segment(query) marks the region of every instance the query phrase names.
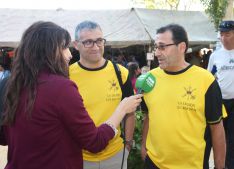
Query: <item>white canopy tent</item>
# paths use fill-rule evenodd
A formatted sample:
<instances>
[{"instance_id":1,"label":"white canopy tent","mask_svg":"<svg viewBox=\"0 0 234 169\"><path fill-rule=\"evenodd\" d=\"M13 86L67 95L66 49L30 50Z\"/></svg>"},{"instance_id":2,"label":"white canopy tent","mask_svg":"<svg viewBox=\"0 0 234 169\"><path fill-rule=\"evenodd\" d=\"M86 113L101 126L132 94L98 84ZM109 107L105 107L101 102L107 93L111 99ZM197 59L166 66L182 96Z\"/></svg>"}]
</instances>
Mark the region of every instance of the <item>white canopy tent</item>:
<instances>
[{"instance_id":1,"label":"white canopy tent","mask_svg":"<svg viewBox=\"0 0 234 169\"><path fill-rule=\"evenodd\" d=\"M78 10L80 11L70 10L30 10L8 9L0 9L0 16L1 20L0 25L0 46L15 46L19 42L23 32L28 27L33 23L40 20L47 21L52 21L65 28L70 32L73 39L74 37L74 31L77 24L85 20L91 20L99 23L104 33L104 35L108 42L108 45L123 46L127 46L137 44L145 44L150 43L150 38L143 26L135 14L135 13L130 10L117 10L113 11L109 10L95 11L86 11Z\"/></svg>"},{"instance_id":2,"label":"white canopy tent","mask_svg":"<svg viewBox=\"0 0 234 169\"><path fill-rule=\"evenodd\" d=\"M142 9L136 9L119 10L65 10L61 9L55 10L37 10L15 9L0 9L0 16L1 20L0 25L0 46L16 47L19 42L23 32L33 23L40 20L45 21L52 21L65 28L69 31L74 41L74 31L77 24L85 20L91 20L100 24L104 33L104 36L107 40L107 45L114 47L120 47L118 48L134 45L148 45L152 43L155 35L156 29L164 25L171 23L177 23L183 25L188 32L189 39L192 44L208 44L216 42L216 33L214 27L205 14L201 12L181 11L156 10Z\"/></svg>"},{"instance_id":3,"label":"white canopy tent","mask_svg":"<svg viewBox=\"0 0 234 169\"><path fill-rule=\"evenodd\" d=\"M137 15L141 21L144 26L146 30L152 38L154 38L156 33L156 29L171 23L174 23L182 25L186 30L187 31L189 40L191 45L196 44L207 44L214 43L217 39L217 34L213 25L205 14L205 13L198 11L184 11L162 10L155 10L139 9L135 9Z\"/></svg>"}]
</instances>

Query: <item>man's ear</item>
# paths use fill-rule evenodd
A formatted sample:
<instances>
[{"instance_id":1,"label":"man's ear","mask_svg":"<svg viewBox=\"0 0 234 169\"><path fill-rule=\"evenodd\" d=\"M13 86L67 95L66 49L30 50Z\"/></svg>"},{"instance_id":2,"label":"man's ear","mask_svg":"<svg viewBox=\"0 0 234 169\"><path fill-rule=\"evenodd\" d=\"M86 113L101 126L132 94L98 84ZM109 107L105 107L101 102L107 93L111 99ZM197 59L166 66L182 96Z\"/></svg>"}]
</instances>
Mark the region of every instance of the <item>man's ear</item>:
<instances>
[{"instance_id":1,"label":"man's ear","mask_svg":"<svg viewBox=\"0 0 234 169\"><path fill-rule=\"evenodd\" d=\"M181 53L185 53L186 49L186 43L185 42L181 42L180 44L179 42L179 49Z\"/></svg>"},{"instance_id":2,"label":"man's ear","mask_svg":"<svg viewBox=\"0 0 234 169\"><path fill-rule=\"evenodd\" d=\"M74 48L77 50L78 50L78 42L77 41L73 41L72 43Z\"/></svg>"}]
</instances>

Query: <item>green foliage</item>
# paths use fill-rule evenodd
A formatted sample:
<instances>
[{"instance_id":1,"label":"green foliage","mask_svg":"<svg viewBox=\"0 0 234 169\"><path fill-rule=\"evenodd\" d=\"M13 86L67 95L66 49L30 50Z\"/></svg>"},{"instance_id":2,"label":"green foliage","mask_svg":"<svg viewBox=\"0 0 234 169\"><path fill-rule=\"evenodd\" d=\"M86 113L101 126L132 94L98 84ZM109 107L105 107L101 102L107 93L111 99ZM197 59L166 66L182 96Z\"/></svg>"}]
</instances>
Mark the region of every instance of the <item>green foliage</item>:
<instances>
[{"instance_id":1,"label":"green foliage","mask_svg":"<svg viewBox=\"0 0 234 169\"><path fill-rule=\"evenodd\" d=\"M180 0L150 0L152 2L154 3L154 8L152 9L165 9L178 10L178 7L180 3ZM144 0L145 2L146 4L147 2L148 1L149 1L149 0ZM147 4L146 7L147 9Z\"/></svg>"},{"instance_id":2,"label":"green foliage","mask_svg":"<svg viewBox=\"0 0 234 169\"><path fill-rule=\"evenodd\" d=\"M166 2L170 7L171 10L178 10L178 5L179 7L180 0L166 0Z\"/></svg>"},{"instance_id":3,"label":"green foliage","mask_svg":"<svg viewBox=\"0 0 234 169\"><path fill-rule=\"evenodd\" d=\"M219 23L220 23L225 15L228 4L228 0L199 0L202 2L206 9L205 8L205 12L210 16L212 22L214 23L216 30L218 30Z\"/></svg>"},{"instance_id":4,"label":"green foliage","mask_svg":"<svg viewBox=\"0 0 234 169\"><path fill-rule=\"evenodd\" d=\"M155 9L155 0L144 0L145 4L147 9Z\"/></svg>"},{"instance_id":5,"label":"green foliage","mask_svg":"<svg viewBox=\"0 0 234 169\"><path fill-rule=\"evenodd\" d=\"M185 2L188 5L194 3L198 3L198 1L199 1L204 5L205 9L205 11L209 16L212 22L214 23L216 30L218 30L218 26L221 21L225 15L228 4L228 0L189 0ZM178 10L179 5L181 1L179 0L136 0L134 1L136 4L143 1L145 3L145 7L149 9L165 9Z\"/></svg>"},{"instance_id":6,"label":"green foliage","mask_svg":"<svg viewBox=\"0 0 234 169\"><path fill-rule=\"evenodd\" d=\"M135 145L130 152L129 156L128 157L128 169L142 169L143 167L144 162L143 161L141 158L141 144L142 128L144 115L141 111L137 111L136 114L136 123L134 135Z\"/></svg>"}]
</instances>

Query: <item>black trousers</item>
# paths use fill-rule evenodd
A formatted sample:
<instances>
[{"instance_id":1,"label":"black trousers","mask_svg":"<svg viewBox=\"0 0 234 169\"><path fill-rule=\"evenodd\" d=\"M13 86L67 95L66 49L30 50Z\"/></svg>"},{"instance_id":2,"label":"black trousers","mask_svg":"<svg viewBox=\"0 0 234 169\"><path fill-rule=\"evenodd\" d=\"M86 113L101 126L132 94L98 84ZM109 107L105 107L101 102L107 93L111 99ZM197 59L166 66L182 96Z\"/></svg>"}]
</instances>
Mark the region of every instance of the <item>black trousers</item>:
<instances>
[{"instance_id":1,"label":"black trousers","mask_svg":"<svg viewBox=\"0 0 234 169\"><path fill-rule=\"evenodd\" d=\"M228 169L234 169L234 99L231 99L227 100L223 100L223 103L227 111L228 117L223 120L224 126L226 137L227 150L226 157L226 165Z\"/></svg>"},{"instance_id":2,"label":"black trousers","mask_svg":"<svg viewBox=\"0 0 234 169\"><path fill-rule=\"evenodd\" d=\"M144 169L159 169L147 155L145 161L144 165Z\"/></svg>"}]
</instances>

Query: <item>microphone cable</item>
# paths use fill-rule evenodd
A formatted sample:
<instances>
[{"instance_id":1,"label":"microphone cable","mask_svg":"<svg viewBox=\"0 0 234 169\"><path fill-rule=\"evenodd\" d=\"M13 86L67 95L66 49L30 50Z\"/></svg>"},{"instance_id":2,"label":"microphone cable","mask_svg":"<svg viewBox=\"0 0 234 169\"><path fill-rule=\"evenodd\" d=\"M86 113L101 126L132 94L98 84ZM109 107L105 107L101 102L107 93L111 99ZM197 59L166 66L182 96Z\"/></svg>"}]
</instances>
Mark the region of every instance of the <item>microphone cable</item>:
<instances>
[{"instance_id":1,"label":"microphone cable","mask_svg":"<svg viewBox=\"0 0 234 169\"><path fill-rule=\"evenodd\" d=\"M125 116L122 123L124 124L122 125L123 127L122 126L123 130L122 133L124 146L123 149L123 153L121 165L121 169L123 169L124 161L125 161L124 158L125 160L125 155L126 141L125 134L125 130L126 116Z\"/></svg>"}]
</instances>

